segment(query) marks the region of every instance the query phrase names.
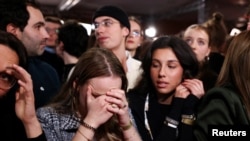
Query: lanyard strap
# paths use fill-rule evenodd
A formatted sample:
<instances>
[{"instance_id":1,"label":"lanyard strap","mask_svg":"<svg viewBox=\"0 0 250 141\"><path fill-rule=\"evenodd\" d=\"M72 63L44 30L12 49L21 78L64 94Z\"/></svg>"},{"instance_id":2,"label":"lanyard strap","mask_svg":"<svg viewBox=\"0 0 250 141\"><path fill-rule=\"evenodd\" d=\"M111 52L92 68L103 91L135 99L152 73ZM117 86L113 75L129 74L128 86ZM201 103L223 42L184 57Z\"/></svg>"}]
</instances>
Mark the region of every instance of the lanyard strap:
<instances>
[{"instance_id":1,"label":"lanyard strap","mask_svg":"<svg viewBox=\"0 0 250 141\"><path fill-rule=\"evenodd\" d=\"M147 115L147 113L149 109L149 93L148 93L145 101L144 110L144 122L145 126L149 133L152 140L153 140L152 132L151 131L148 120Z\"/></svg>"}]
</instances>

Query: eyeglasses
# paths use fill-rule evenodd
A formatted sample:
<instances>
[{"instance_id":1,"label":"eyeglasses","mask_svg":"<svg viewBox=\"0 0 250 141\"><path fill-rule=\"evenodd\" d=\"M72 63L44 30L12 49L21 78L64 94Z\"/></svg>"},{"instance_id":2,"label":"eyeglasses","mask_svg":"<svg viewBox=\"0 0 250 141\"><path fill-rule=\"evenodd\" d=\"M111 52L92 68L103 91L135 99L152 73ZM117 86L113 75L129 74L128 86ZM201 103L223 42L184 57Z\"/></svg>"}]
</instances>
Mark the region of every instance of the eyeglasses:
<instances>
[{"instance_id":1,"label":"eyeglasses","mask_svg":"<svg viewBox=\"0 0 250 141\"><path fill-rule=\"evenodd\" d=\"M47 32L52 34L56 34L60 31L57 29L45 28Z\"/></svg>"},{"instance_id":2,"label":"eyeglasses","mask_svg":"<svg viewBox=\"0 0 250 141\"><path fill-rule=\"evenodd\" d=\"M99 25L101 25L107 28L112 26L114 23L119 23L108 19L106 20L105 20L101 22L97 22L93 23L93 28L96 29L99 27L101 26Z\"/></svg>"},{"instance_id":3,"label":"eyeglasses","mask_svg":"<svg viewBox=\"0 0 250 141\"><path fill-rule=\"evenodd\" d=\"M141 36L141 32L136 30L135 31L131 31L129 35L129 36L136 37L140 37Z\"/></svg>"},{"instance_id":4,"label":"eyeglasses","mask_svg":"<svg viewBox=\"0 0 250 141\"><path fill-rule=\"evenodd\" d=\"M6 73L7 72L0 72L0 88L3 89L7 90L13 87L16 82L17 81L15 77L11 75Z\"/></svg>"}]
</instances>

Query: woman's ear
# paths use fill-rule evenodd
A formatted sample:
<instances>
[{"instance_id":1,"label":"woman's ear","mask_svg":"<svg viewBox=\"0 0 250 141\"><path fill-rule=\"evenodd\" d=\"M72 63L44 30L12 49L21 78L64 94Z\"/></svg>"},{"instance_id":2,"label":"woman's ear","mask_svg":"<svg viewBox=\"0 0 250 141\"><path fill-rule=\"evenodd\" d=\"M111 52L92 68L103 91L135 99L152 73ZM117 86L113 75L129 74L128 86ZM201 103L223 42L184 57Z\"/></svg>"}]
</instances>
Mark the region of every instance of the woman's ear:
<instances>
[{"instance_id":1,"label":"woman's ear","mask_svg":"<svg viewBox=\"0 0 250 141\"><path fill-rule=\"evenodd\" d=\"M127 37L128 36L130 32L128 28L127 27L123 27L123 29L122 29L124 37Z\"/></svg>"},{"instance_id":2,"label":"woman's ear","mask_svg":"<svg viewBox=\"0 0 250 141\"><path fill-rule=\"evenodd\" d=\"M209 56L211 51L211 47L210 45L207 51L206 56Z\"/></svg>"}]
</instances>

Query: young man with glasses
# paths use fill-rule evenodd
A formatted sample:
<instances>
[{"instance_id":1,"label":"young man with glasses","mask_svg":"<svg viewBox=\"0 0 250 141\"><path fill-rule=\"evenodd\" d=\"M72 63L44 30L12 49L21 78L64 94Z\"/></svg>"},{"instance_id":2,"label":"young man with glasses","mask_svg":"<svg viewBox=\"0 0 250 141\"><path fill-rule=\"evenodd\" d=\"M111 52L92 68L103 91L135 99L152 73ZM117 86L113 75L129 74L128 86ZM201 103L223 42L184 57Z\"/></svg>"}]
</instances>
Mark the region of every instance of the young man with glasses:
<instances>
[{"instance_id":1,"label":"young man with glasses","mask_svg":"<svg viewBox=\"0 0 250 141\"><path fill-rule=\"evenodd\" d=\"M128 81L128 89L130 89L134 87L140 78L142 71L140 68L141 64L141 62L132 58L129 53L129 52L126 51L125 42L130 32L130 25L129 20L127 15L123 10L118 7L110 5L106 6L104 6L99 9L94 13L93 18L93 24L94 24L96 40L99 47L110 49L118 58L122 64L123 67L126 73Z\"/></svg>"},{"instance_id":2,"label":"young man with glasses","mask_svg":"<svg viewBox=\"0 0 250 141\"><path fill-rule=\"evenodd\" d=\"M46 45L45 49L43 53L39 58L44 61L51 65L57 72L59 76L60 80L62 80L63 70L64 64L63 60L59 54L58 56L57 48L59 43L58 40L58 30L63 24L62 20L60 18L51 16L46 16L45 19L45 28L49 35L48 39L46 41Z\"/></svg>"}]
</instances>

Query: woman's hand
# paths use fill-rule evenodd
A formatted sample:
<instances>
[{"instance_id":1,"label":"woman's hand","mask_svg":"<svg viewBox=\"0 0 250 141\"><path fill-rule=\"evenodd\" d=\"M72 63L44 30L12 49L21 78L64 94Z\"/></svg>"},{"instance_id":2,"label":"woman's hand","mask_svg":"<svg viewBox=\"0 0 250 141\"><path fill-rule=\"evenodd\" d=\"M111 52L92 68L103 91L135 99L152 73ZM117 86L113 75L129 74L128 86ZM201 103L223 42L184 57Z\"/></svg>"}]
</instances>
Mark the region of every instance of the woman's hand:
<instances>
[{"instance_id":1,"label":"woman's hand","mask_svg":"<svg viewBox=\"0 0 250 141\"><path fill-rule=\"evenodd\" d=\"M21 67L16 65L12 65L11 67L14 71L12 73L18 80L19 87L17 91L16 92L16 98L15 109L17 117L21 120L25 128L26 134L28 138L33 138L38 136L42 134L42 129L40 124L38 120L36 115L35 104L35 100L33 90L33 85L32 80L30 75L26 70Z\"/></svg>"},{"instance_id":2,"label":"woman's hand","mask_svg":"<svg viewBox=\"0 0 250 141\"><path fill-rule=\"evenodd\" d=\"M181 84L177 86L176 89L175 93L175 97L181 98L185 98L184 99L190 94L190 90L189 92L188 88L187 88L183 85Z\"/></svg>"},{"instance_id":3,"label":"woman's hand","mask_svg":"<svg viewBox=\"0 0 250 141\"><path fill-rule=\"evenodd\" d=\"M16 113L19 119L25 124L32 124L33 120L36 119L36 113L35 109L33 87L32 80L30 75L26 70L21 67L13 64L11 68L15 71L12 71L12 75L13 75L17 78L19 86L20 86L16 92L16 102L15 107Z\"/></svg>"},{"instance_id":4,"label":"woman's hand","mask_svg":"<svg viewBox=\"0 0 250 141\"><path fill-rule=\"evenodd\" d=\"M198 98L200 99L203 95L204 97L205 92L204 91L203 82L201 80L197 79L185 79L183 83L181 84L184 86L194 95Z\"/></svg>"},{"instance_id":5,"label":"woman's hand","mask_svg":"<svg viewBox=\"0 0 250 141\"><path fill-rule=\"evenodd\" d=\"M97 96L93 94L93 90L90 85L89 87L88 85L87 92L87 104L88 112L84 120L84 122L85 122L90 125L94 127L95 128L97 128L104 123L110 119L113 115L113 113L107 110L111 105L104 99L106 99L106 95L101 95Z\"/></svg>"},{"instance_id":6,"label":"woman's hand","mask_svg":"<svg viewBox=\"0 0 250 141\"><path fill-rule=\"evenodd\" d=\"M120 126L125 126L130 124L130 119L128 111L128 103L126 98L125 93L123 90L119 89L112 89L108 91L106 95L107 95L106 100L110 105L107 110L117 115L119 122Z\"/></svg>"}]
</instances>

